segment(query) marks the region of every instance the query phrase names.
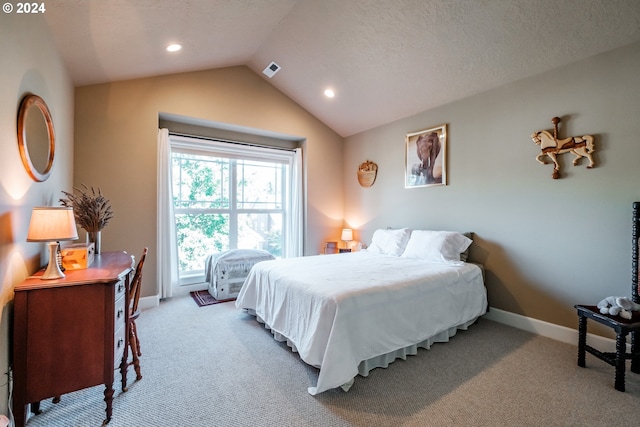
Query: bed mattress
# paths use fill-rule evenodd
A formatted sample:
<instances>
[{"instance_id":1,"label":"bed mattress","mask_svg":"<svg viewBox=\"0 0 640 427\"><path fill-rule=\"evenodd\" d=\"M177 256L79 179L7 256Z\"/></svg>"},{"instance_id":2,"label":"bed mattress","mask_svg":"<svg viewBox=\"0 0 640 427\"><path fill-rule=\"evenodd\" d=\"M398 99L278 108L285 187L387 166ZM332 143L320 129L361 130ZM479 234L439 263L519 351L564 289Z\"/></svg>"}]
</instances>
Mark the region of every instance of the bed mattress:
<instances>
[{"instance_id":1,"label":"bed mattress","mask_svg":"<svg viewBox=\"0 0 640 427\"><path fill-rule=\"evenodd\" d=\"M276 338L287 341L305 362L320 369L317 385L309 388L309 393L316 394L349 382L356 376L361 363L423 342L459 327L466 327L486 311L487 301L481 268L474 264L450 265L433 263L400 257L362 252L294 258L261 262L251 270L237 298L236 306L253 313L271 329Z\"/></svg>"}]
</instances>

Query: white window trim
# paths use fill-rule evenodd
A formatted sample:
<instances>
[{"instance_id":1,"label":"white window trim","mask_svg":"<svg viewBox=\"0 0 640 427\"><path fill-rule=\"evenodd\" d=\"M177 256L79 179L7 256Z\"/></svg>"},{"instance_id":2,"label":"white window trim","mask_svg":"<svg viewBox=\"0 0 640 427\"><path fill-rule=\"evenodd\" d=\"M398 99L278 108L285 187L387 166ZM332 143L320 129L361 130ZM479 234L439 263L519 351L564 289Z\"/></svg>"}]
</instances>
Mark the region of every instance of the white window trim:
<instances>
[{"instance_id":1,"label":"white window trim","mask_svg":"<svg viewBox=\"0 0 640 427\"><path fill-rule=\"evenodd\" d=\"M197 138L181 135L170 135L167 129L161 129L159 133L158 204L158 250L159 260L158 264L161 298L171 296L179 283L178 277L177 248L175 241L175 225L171 189L171 154L173 150L185 149L190 152L199 151L208 154L224 155L229 157L286 163L290 165L291 185L290 197L287 201L287 211L292 213L290 220L285 222L287 230L282 232L287 240L283 257L302 256L303 250L304 186L302 180L302 150L298 148L293 150L287 149L262 147L251 144L233 143L218 140ZM255 154L255 158L251 155L247 155L247 147L250 147L250 152ZM170 238L166 237L169 233L173 238L173 244ZM166 258L160 258L162 254L166 254ZM166 206L167 200L171 207ZM167 186L167 171L169 181ZM169 286L164 281L169 281ZM166 149L162 148L166 143Z\"/></svg>"}]
</instances>

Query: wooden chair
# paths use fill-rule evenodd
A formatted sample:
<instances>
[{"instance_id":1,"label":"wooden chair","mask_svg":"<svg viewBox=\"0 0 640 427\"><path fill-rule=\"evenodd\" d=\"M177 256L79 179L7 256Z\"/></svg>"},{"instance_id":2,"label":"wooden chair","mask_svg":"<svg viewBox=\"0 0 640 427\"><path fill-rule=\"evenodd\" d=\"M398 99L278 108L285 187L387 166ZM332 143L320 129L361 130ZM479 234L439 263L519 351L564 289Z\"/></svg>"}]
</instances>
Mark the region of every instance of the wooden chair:
<instances>
[{"instance_id":1,"label":"wooden chair","mask_svg":"<svg viewBox=\"0 0 640 427\"><path fill-rule=\"evenodd\" d=\"M142 379L139 358L141 355L140 344L137 332L136 321L140 314L140 310L138 307L142 281L142 275L144 262L149 249L145 246L141 257L137 264L133 279L129 288L128 300L129 308L127 331L127 348L125 351L123 363L126 363L126 367L122 372L122 391L127 392L126 379L128 366L133 365L136 375L136 381ZM130 350L132 357L132 362L128 362L128 354Z\"/></svg>"},{"instance_id":2,"label":"wooden chair","mask_svg":"<svg viewBox=\"0 0 640 427\"><path fill-rule=\"evenodd\" d=\"M575 305L579 319L578 332L578 366L585 367L585 353L587 352L615 367L615 390L625 392L625 378L626 360L631 360L631 372L640 373L640 333L640 312L632 312L632 319L625 319L619 316L614 316L607 314L601 314L597 306L591 305ZM616 334L616 352L602 352L588 345L586 341L587 335L587 322L588 318L613 329ZM640 296L638 286L639 278L638 274L640 226L640 202L634 202L633 207L632 246L632 301L640 304ZM630 353L627 353L626 337L631 334L631 346Z\"/></svg>"}]
</instances>

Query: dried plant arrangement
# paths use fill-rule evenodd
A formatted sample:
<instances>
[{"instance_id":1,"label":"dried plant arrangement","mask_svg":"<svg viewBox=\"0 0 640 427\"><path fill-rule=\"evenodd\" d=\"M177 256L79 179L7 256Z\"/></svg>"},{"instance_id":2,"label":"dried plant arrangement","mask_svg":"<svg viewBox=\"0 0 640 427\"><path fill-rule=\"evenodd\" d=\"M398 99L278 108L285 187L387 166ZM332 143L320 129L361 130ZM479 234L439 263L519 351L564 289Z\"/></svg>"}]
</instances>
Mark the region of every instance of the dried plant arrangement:
<instances>
[{"instance_id":1,"label":"dried plant arrangement","mask_svg":"<svg viewBox=\"0 0 640 427\"><path fill-rule=\"evenodd\" d=\"M99 188L97 190L82 184L83 189L74 187L75 192L80 194L76 194L62 191L66 198L59 199L62 206L73 208L75 217L77 224L88 232L97 232L103 229L113 217L113 212L109 200L104 197Z\"/></svg>"}]
</instances>

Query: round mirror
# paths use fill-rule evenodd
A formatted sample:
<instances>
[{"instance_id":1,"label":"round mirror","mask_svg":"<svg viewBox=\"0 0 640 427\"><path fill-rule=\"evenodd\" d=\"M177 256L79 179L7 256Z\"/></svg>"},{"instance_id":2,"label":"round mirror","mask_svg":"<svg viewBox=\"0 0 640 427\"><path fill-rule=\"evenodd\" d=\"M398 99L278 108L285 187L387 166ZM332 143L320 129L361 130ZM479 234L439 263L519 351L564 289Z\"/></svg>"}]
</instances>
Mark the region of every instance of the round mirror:
<instances>
[{"instance_id":1,"label":"round mirror","mask_svg":"<svg viewBox=\"0 0 640 427\"><path fill-rule=\"evenodd\" d=\"M31 177L36 181L40 182L46 180L50 175L53 164L55 148L55 137L52 119L49 109L43 99L36 95L31 94L24 97L21 103L18 114L18 140L20 155L25 168Z\"/></svg>"}]
</instances>

